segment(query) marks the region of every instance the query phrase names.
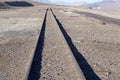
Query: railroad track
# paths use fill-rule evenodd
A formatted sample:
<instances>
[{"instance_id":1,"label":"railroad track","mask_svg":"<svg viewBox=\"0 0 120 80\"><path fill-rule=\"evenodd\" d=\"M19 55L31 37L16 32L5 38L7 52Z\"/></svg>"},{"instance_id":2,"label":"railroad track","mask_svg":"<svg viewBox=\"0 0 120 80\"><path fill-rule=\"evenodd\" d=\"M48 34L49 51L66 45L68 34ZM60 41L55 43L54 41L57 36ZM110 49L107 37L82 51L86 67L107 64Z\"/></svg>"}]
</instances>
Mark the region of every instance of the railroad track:
<instances>
[{"instance_id":1,"label":"railroad track","mask_svg":"<svg viewBox=\"0 0 120 80\"><path fill-rule=\"evenodd\" d=\"M76 51L71 40L71 39L68 34L67 34L62 26L62 25L56 17L52 9L47 9L45 15L43 22L43 23L38 40L36 47L35 52L32 57L31 60L28 71L26 75L26 80L86 80L80 67L77 59L77 55L75 55Z\"/></svg>"}]
</instances>

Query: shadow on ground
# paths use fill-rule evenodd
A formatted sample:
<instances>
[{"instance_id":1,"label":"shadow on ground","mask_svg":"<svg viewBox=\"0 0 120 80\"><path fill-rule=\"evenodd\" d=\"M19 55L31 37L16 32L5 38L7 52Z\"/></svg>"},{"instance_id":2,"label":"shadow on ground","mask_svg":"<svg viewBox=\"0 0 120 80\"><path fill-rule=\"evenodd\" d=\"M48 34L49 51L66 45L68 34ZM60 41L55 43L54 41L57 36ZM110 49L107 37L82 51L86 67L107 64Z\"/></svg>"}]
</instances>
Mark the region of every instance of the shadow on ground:
<instances>
[{"instance_id":1,"label":"shadow on ground","mask_svg":"<svg viewBox=\"0 0 120 80\"><path fill-rule=\"evenodd\" d=\"M36 48L33 59L31 66L30 71L28 75L27 80L39 80L39 79L41 75L40 73L41 69L42 65L41 67L42 57L42 53L44 45L45 32L46 22L47 10L48 10L47 8L46 12L43 23L42 28L40 32L40 34Z\"/></svg>"},{"instance_id":2,"label":"shadow on ground","mask_svg":"<svg viewBox=\"0 0 120 80\"><path fill-rule=\"evenodd\" d=\"M34 6L34 5L28 2L24 1L13 1L11 2L5 2L7 5L15 7L27 7Z\"/></svg>"},{"instance_id":3,"label":"shadow on ground","mask_svg":"<svg viewBox=\"0 0 120 80\"><path fill-rule=\"evenodd\" d=\"M79 65L79 66L81 69L86 79L87 80L101 80L95 73L87 61L81 54L77 49L73 43L70 37L65 30L60 22L57 18L52 10L51 8L51 10L55 18L57 23L59 26L59 27L63 34L67 42L67 43L69 46L75 58Z\"/></svg>"}]
</instances>

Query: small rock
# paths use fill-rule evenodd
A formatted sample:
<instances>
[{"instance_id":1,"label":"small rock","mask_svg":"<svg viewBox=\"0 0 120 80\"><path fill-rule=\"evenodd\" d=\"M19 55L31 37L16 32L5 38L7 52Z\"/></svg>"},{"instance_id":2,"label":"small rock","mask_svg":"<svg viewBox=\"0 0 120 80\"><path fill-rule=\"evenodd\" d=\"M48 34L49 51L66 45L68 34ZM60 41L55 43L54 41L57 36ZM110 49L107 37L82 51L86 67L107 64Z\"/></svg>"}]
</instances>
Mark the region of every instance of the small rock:
<instances>
[{"instance_id":1,"label":"small rock","mask_svg":"<svg viewBox=\"0 0 120 80\"><path fill-rule=\"evenodd\" d=\"M105 21L104 23L103 21L102 25L106 25Z\"/></svg>"},{"instance_id":2,"label":"small rock","mask_svg":"<svg viewBox=\"0 0 120 80\"><path fill-rule=\"evenodd\" d=\"M60 75L60 73L57 73L57 75Z\"/></svg>"}]
</instances>

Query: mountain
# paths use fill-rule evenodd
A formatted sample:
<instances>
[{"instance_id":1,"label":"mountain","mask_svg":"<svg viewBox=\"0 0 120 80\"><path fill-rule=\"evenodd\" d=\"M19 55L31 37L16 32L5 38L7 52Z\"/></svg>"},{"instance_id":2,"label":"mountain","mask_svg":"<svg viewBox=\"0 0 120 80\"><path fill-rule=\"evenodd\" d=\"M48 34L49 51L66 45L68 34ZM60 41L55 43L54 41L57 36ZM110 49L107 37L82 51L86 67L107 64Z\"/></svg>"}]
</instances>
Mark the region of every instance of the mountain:
<instances>
[{"instance_id":1,"label":"mountain","mask_svg":"<svg viewBox=\"0 0 120 80\"><path fill-rule=\"evenodd\" d=\"M103 0L103 1L91 4L89 4L89 7L93 8L104 9L120 9L120 0Z\"/></svg>"}]
</instances>

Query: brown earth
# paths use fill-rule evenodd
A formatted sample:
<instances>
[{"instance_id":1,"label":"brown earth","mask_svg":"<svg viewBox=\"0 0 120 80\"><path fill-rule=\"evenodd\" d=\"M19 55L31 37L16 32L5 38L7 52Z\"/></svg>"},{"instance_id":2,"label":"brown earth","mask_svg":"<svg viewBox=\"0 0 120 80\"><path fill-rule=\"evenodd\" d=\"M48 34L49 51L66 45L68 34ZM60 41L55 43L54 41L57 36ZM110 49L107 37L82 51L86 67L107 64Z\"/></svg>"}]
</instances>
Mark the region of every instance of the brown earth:
<instances>
[{"instance_id":1,"label":"brown earth","mask_svg":"<svg viewBox=\"0 0 120 80\"><path fill-rule=\"evenodd\" d=\"M120 54L120 36L119 38L120 33L120 29L119 24L115 25L117 24L111 22L107 23L104 24L104 21L97 18L86 16L71 12L73 9L68 7L56 6L52 6L57 9L53 9L55 13L55 14L60 21L62 25L65 29L68 34L71 38L73 42L73 43L80 53L86 60L98 77L103 80L119 80L120 78L120 69L119 71L120 65L120 57L119 52ZM21 7L17 8L1 10L0 13L0 80L23 80L25 79L29 64L32 56L33 56L39 34L39 32L41 29L42 24L44 15L45 15L46 8L50 6L41 4L43 5L42 6L37 3L33 3L34 6L26 7L21 8ZM59 72L63 70L57 65L57 63L51 68L50 66L51 70L47 68L51 65L46 65L47 63L51 62L55 59L51 59L51 61L47 60L47 58L53 56L55 52L50 50L52 49L50 48L56 48L58 44L57 42L53 43L51 38L47 39L45 45L47 45L43 51L43 53L53 53L52 55L48 55L44 54L45 56L43 57L42 66L46 66L41 69L41 80L45 80L56 79L58 78L57 76L65 72L57 73L55 70L57 69ZM67 73L71 72L65 65L69 63L65 62L67 61L63 62L59 60L61 59L65 60L62 58L63 54L62 54L58 56L54 56L59 63L60 61L60 65L61 63L65 70L66 67L68 71ZM68 76L68 74L60 75L59 79L64 80L65 77L66 80L73 79L74 75ZM48 37L57 37L52 35L48 32L46 35L46 39ZM89 71L86 73L87 77L91 78ZM50 47L51 44L56 45L57 43L56 47ZM53 28L48 28L49 31ZM49 75L51 75L54 74L54 77ZM65 59L69 59L71 58L67 58ZM43 71L48 70L45 72ZM2 0L1 3L3 3ZM61 44L60 41L59 44ZM55 63L54 60L53 63ZM62 78L63 75L64 78Z\"/></svg>"},{"instance_id":2,"label":"brown earth","mask_svg":"<svg viewBox=\"0 0 120 80\"><path fill-rule=\"evenodd\" d=\"M33 53L34 53L34 49L36 45L36 42L38 37L39 31L41 28L42 23L46 8L37 6L32 6L34 7L30 7L15 9L0 11L0 80L24 80L24 79L26 75L26 71L27 73L29 63Z\"/></svg>"},{"instance_id":3,"label":"brown earth","mask_svg":"<svg viewBox=\"0 0 120 80\"><path fill-rule=\"evenodd\" d=\"M70 36L75 45L79 51L85 58L91 66L92 68L99 77L100 79L105 80L119 80L120 76L120 69L119 71L120 65L119 67L120 59L119 61L120 55L119 56L120 51L120 36L119 38L120 33L120 29L119 25L113 24L114 23L109 23L103 24L103 21L102 21L98 19L93 18L86 16L70 12L66 10L67 11L56 9L55 10L56 15L67 32ZM91 75L88 71L88 75L87 76ZM90 76L88 79L89 80L91 78L93 80Z\"/></svg>"}]
</instances>

